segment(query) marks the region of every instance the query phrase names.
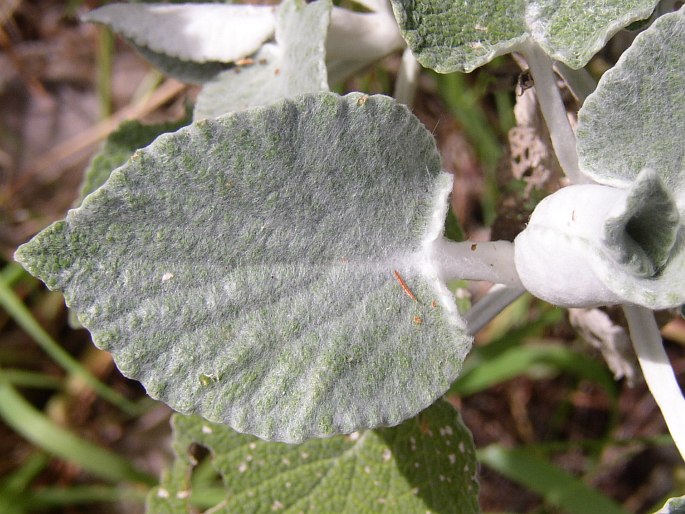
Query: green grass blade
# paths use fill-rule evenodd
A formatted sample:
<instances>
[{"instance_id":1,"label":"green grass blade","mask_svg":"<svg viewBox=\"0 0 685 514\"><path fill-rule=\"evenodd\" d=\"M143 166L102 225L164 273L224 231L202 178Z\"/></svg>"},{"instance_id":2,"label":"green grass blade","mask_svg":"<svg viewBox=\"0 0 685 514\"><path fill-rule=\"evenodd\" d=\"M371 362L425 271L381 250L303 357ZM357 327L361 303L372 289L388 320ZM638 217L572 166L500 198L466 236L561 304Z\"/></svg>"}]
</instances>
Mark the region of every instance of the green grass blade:
<instances>
[{"instance_id":1,"label":"green grass blade","mask_svg":"<svg viewBox=\"0 0 685 514\"><path fill-rule=\"evenodd\" d=\"M41 452L37 452L29 456L22 466L7 477L0 484L0 496L5 497L11 494L19 493L28 487L32 480L45 468L49 461L49 457Z\"/></svg>"},{"instance_id":2,"label":"green grass blade","mask_svg":"<svg viewBox=\"0 0 685 514\"><path fill-rule=\"evenodd\" d=\"M555 344L517 346L499 355L483 361L477 366L471 367L456 380L450 391L465 396L473 394L520 375L529 373L536 367L543 366L551 370L568 372L580 377L599 383L612 397L616 395L616 385L610 374L602 364L567 347Z\"/></svg>"},{"instance_id":3,"label":"green grass blade","mask_svg":"<svg viewBox=\"0 0 685 514\"><path fill-rule=\"evenodd\" d=\"M134 467L130 462L105 449L83 440L67 430L57 425L27 402L12 386L2 379L0 374L0 417L9 426L33 444L51 454L75 464L83 469L103 478L117 482L135 482L150 485L156 484L156 479Z\"/></svg>"},{"instance_id":4,"label":"green grass blade","mask_svg":"<svg viewBox=\"0 0 685 514\"><path fill-rule=\"evenodd\" d=\"M64 350L36 321L29 310L6 283L0 280L0 304L25 331L67 372L80 378L99 395L104 399L115 405L130 415L136 415L140 410L138 406L104 384L96 378L75 359Z\"/></svg>"},{"instance_id":5,"label":"green grass blade","mask_svg":"<svg viewBox=\"0 0 685 514\"><path fill-rule=\"evenodd\" d=\"M492 341L485 345L474 348L466 361L464 371L468 368L480 365L480 363L494 358L508 350L519 346L523 344L525 340L543 334L545 328L555 325L563 320L565 316L565 312L558 308L554 308L541 314L538 318L519 327L508 326L505 332L500 337L495 337ZM506 309L510 310L516 307L516 303L521 303L526 300L525 295ZM526 319L516 314L514 319ZM526 304L526 313L529 308Z\"/></svg>"},{"instance_id":6,"label":"green grass blade","mask_svg":"<svg viewBox=\"0 0 685 514\"><path fill-rule=\"evenodd\" d=\"M25 276L29 276L25 271L18 263L11 262L4 267L0 273L0 281L10 287L16 283L20 279Z\"/></svg>"},{"instance_id":7,"label":"green grass blade","mask_svg":"<svg viewBox=\"0 0 685 514\"><path fill-rule=\"evenodd\" d=\"M484 166L486 191L482 201L486 225L490 225L494 221L497 195L494 173L497 163L503 152L502 147L485 114L479 103L480 98L473 88L468 86L463 73L453 73L445 75L436 74L438 89L448 108L459 122L475 149L480 161Z\"/></svg>"},{"instance_id":8,"label":"green grass blade","mask_svg":"<svg viewBox=\"0 0 685 514\"><path fill-rule=\"evenodd\" d=\"M34 490L28 495L18 500L16 504L26 511L42 510L64 506L93 503L136 502L142 504L145 500L146 490L142 490L126 487L96 486L71 486L67 488L50 487Z\"/></svg>"},{"instance_id":9,"label":"green grass blade","mask_svg":"<svg viewBox=\"0 0 685 514\"><path fill-rule=\"evenodd\" d=\"M20 370L2 370L2 378L14 386L47 389L59 389L63 386L64 382L63 378L47 375L43 373Z\"/></svg>"},{"instance_id":10,"label":"green grass blade","mask_svg":"<svg viewBox=\"0 0 685 514\"><path fill-rule=\"evenodd\" d=\"M498 445L492 445L478 451L478 457L479 461L514 481L541 495L547 502L556 506L570 514L628 514L617 503L588 486L581 481L528 450L520 448L506 449Z\"/></svg>"}]
</instances>

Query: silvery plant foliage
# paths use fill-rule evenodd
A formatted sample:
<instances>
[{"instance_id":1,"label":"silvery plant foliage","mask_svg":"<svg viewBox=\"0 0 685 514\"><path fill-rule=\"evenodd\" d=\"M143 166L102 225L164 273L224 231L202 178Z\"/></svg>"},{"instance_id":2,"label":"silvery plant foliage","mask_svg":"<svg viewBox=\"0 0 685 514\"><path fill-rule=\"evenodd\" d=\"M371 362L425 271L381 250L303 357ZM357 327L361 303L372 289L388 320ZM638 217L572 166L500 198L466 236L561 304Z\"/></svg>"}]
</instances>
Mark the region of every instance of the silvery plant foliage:
<instances>
[{"instance_id":1,"label":"silvery plant foliage","mask_svg":"<svg viewBox=\"0 0 685 514\"><path fill-rule=\"evenodd\" d=\"M190 125L160 128L155 141L135 123L120 128L142 148L126 147L116 159L93 162L91 184L81 205L17 250L15 259L52 289L60 291L97 346L111 352L120 370L181 414L174 416L176 464L149 500L150 511L187 512L187 446L196 441L213 450L218 473L238 484L217 512L250 504L267 481L272 492L271 510L333 511L341 481L350 489L346 512L402 511L478 512L474 443L455 409L441 398L458 375L478 324L524 291L565 308L624 305L638 358L680 452L685 453L685 405L664 352L651 311L685 304L685 8L659 16L602 78L581 109L576 135L570 127L552 73L552 59L579 69L622 27L653 14L655 0L575 2L539 1L364 0L353 10L318 1L285 0L277 6L230 4L110 4L88 14L85 20L109 25L166 73L202 86ZM518 51L528 61L554 147L571 183L543 200L515 242L451 242L443 234L453 178L443 170L433 137L404 105L390 97L332 93L329 86L406 45L420 63L439 72L470 71L499 55ZM469 313L460 313L446 282L455 278L496 282L504 293ZM372 476L403 476L401 481L356 482L343 470L356 468ZM231 467L220 463L246 449L251 458Z\"/></svg>"}]
</instances>

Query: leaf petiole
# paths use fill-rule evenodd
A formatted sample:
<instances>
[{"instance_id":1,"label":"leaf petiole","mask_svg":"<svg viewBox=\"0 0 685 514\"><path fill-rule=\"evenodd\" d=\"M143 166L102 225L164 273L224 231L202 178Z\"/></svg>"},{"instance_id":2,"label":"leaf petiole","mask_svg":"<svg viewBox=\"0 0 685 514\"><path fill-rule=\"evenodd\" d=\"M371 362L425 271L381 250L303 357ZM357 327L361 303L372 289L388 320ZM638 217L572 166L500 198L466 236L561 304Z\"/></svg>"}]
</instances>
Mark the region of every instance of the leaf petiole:
<instances>
[{"instance_id":1,"label":"leaf petiole","mask_svg":"<svg viewBox=\"0 0 685 514\"><path fill-rule=\"evenodd\" d=\"M471 241L455 242L442 238L435 241L430 247L430 257L435 264L443 280L458 279L487 281L512 287L522 289L523 287L514 263L514 244L507 241L498 241L476 242Z\"/></svg>"},{"instance_id":2,"label":"leaf petiole","mask_svg":"<svg viewBox=\"0 0 685 514\"><path fill-rule=\"evenodd\" d=\"M591 181L580 172L576 147L576 138L567 116L565 107L556 83L552 60L537 43L529 39L521 44L517 49L525 58L534 81L536 91L542 113L549 131L553 147L562 168L572 184L587 183Z\"/></svg>"},{"instance_id":3,"label":"leaf petiole","mask_svg":"<svg viewBox=\"0 0 685 514\"><path fill-rule=\"evenodd\" d=\"M510 287L500 284L495 284L465 315L466 323L470 334L474 335L483 328L503 310L521 296L526 290L518 287Z\"/></svg>"},{"instance_id":4,"label":"leaf petiole","mask_svg":"<svg viewBox=\"0 0 685 514\"><path fill-rule=\"evenodd\" d=\"M663 346L661 335L652 311L641 306L626 304L622 306L626 316L633 345L647 384L663 415L670 433L681 455L685 459L685 399L679 386L672 367Z\"/></svg>"}]
</instances>

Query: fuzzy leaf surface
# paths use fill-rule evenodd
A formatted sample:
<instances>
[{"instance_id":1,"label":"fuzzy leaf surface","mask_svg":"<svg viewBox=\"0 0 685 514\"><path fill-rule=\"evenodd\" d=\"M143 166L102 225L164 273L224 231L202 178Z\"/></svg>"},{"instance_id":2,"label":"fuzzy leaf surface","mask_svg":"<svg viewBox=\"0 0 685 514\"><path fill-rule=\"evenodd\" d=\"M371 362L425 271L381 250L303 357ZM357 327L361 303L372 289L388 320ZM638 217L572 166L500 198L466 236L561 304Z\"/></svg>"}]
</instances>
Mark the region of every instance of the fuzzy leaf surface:
<instances>
[{"instance_id":1,"label":"fuzzy leaf surface","mask_svg":"<svg viewBox=\"0 0 685 514\"><path fill-rule=\"evenodd\" d=\"M598 182L618 187L628 187L643 169L648 168L655 170L668 189L675 197L681 213L685 210L685 8L676 12L662 16L647 30L640 34L614 67L603 75L595 92L589 96L579 113L578 148L581 169Z\"/></svg>"},{"instance_id":2,"label":"fuzzy leaf surface","mask_svg":"<svg viewBox=\"0 0 685 514\"><path fill-rule=\"evenodd\" d=\"M417 416L396 427L356 433L323 440L315 440L299 445L266 442L234 432L228 427L209 423L198 416L173 416L175 457L174 470L148 496L147 512L179 514L188 512L188 492L193 493L194 489L189 479L192 462L187 450L195 443L210 450L213 467L223 480L226 496L212 512L221 513L324 512L334 512L343 514L424 512L465 514L478 512L478 485L475 479L477 467L473 442L457 411L445 401L440 401Z\"/></svg>"},{"instance_id":3,"label":"fuzzy leaf surface","mask_svg":"<svg viewBox=\"0 0 685 514\"><path fill-rule=\"evenodd\" d=\"M197 99L194 115L195 119L209 118L259 105L266 105L277 100L301 94L328 90L327 73L325 61L325 42L330 18L331 4L330 0L322 0L309 4L301 0L284 0L279 7L276 18L275 44L265 44L245 66L237 66L221 73L205 84Z\"/></svg>"},{"instance_id":4,"label":"fuzzy leaf surface","mask_svg":"<svg viewBox=\"0 0 685 514\"><path fill-rule=\"evenodd\" d=\"M573 68L581 68L599 50L614 33L632 22L650 16L658 0L561 0L494 0L490 2L442 0L392 0L395 14L407 43L422 64L439 72L470 71L487 63L495 57L515 50L517 45L529 38L533 39L553 58L561 61Z\"/></svg>"},{"instance_id":5,"label":"fuzzy leaf surface","mask_svg":"<svg viewBox=\"0 0 685 514\"><path fill-rule=\"evenodd\" d=\"M112 173L110 179L62 221L53 224L16 252L16 259L51 288L61 290L98 346L112 352L122 373L141 381L150 395L185 413L195 413L263 438L293 442L384 425L396 425L433 403L456 377L471 340L430 255L432 244L441 237L452 176L442 172L433 137L407 109L388 97L321 93L200 122L158 139ZM417 301L404 291L393 271L402 277Z\"/></svg>"},{"instance_id":6,"label":"fuzzy leaf surface","mask_svg":"<svg viewBox=\"0 0 685 514\"><path fill-rule=\"evenodd\" d=\"M136 45L171 58L198 63L232 62L256 52L262 44L274 35L274 8L269 6L212 4L179 5L169 4L121 4L113 3L86 14L84 21L103 23Z\"/></svg>"}]
</instances>

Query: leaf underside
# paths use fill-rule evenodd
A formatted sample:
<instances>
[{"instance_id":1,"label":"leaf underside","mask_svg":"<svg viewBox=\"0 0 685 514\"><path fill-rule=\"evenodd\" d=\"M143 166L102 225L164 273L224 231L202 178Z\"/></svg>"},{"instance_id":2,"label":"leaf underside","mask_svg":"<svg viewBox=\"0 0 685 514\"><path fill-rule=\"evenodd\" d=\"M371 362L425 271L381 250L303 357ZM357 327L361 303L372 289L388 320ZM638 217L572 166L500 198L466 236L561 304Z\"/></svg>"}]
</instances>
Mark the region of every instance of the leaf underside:
<instances>
[{"instance_id":1,"label":"leaf underside","mask_svg":"<svg viewBox=\"0 0 685 514\"><path fill-rule=\"evenodd\" d=\"M577 1L573 0L497 0L486 2L465 2L450 0L392 0L394 10L403 35L412 51L423 65L442 73L457 71L470 71L485 64L497 56L514 51L519 44L529 38L533 39L552 57L574 68L581 68L599 50L614 33L636 20L648 17L658 2L654 0Z\"/></svg>"},{"instance_id":2,"label":"leaf underside","mask_svg":"<svg viewBox=\"0 0 685 514\"><path fill-rule=\"evenodd\" d=\"M322 93L193 124L171 135L162 136L113 173L109 180L63 220L51 226L17 251L16 259L53 289L60 289L98 346L111 351L123 373L142 382L149 394L183 413L195 413L267 439L292 442L383 425L395 425L431 404L453 382L471 342L446 289L419 255L426 242L440 235L452 179L440 171L440 161L431 134L403 107L387 97ZM398 271L418 301L410 299L392 272Z\"/></svg>"},{"instance_id":3,"label":"leaf underside","mask_svg":"<svg viewBox=\"0 0 685 514\"><path fill-rule=\"evenodd\" d=\"M281 99L302 94L328 90L327 74L325 60L325 43L330 17L331 4L329 0L322 0L309 4L301 0L284 0L279 7L276 17L275 44L266 44L243 66L237 66L221 73L205 84L197 99L194 114L196 120L218 116L225 113L237 111L260 105L266 105Z\"/></svg>"},{"instance_id":4,"label":"leaf underside","mask_svg":"<svg viewBox=\"0 0 685 514\"><path fill-rule=\"evenodd\" d=\"M104 24L137 46L148 49L152 52L183 61L197 63L233 62L255 52L262 44L273 36L274 26L274 8L270 6L206 4L187 5L118 3L112 3L90 12L84 17L84 21Z\"/></svg>"},{"instance_id":5,"label":"leaf underside","mask_svg":"<svg viewBox=\"0 0 685 514\"><path fill-rule=\"evenodd\" d=\"M390 513L423 512L465 514L478 512L478 485L475 478L477 466L472 438L457 412L446 402L441 400L417 417L395 427L312 441L299 445L267 443L250 436L241 435L222 425L210 424L199 417L173 416L175 461L173 470L164 477L160 486L151 491L147 503L147 512L177 514L188 512L189 493L200 493L189 480L193 462L187 451L195 443L210 450L213 467L223 480L226 492L222 501L212 508L214 513L262 513L283 512Z\"/></svg>"}]
</instances>

